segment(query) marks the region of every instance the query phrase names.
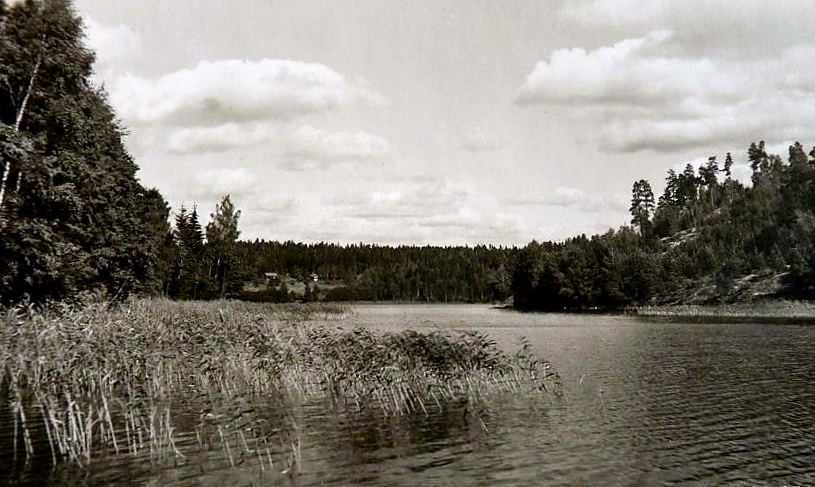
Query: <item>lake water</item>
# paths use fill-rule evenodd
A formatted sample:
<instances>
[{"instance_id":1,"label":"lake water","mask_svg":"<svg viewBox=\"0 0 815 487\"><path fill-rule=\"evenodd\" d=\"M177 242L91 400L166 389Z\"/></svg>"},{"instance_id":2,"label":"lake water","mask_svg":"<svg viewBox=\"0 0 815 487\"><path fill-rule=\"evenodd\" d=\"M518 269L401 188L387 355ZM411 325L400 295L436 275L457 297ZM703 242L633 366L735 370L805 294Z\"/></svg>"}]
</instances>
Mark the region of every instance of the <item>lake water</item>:
<instances>
[{"instance_id":1,"label":"lake water","mask_svg":"<svg viewBox=\"0 0 815 487\"><path fill-rule=\"evenodd\" d=\"M563 396L507 394L492 398L475 411L461 403L391 419L375 415L337 413L317 402L298 405L296 413L301 445L301 470L298 476L263 475L254 464L228 466L220 452L211 452L211 461L184 462L176 467L159 467L124 459L102 462L83 470L63 466L44 477L42 464L12 478L15 485L258 485L473 486L580 485L631 486L654 485L733 485L756 486L815 485L815 326L790 324L714 324L650 322L632 316L523 314L477 305L373 305L356 307L351 322L382 330L419 329L463 329L484 331L507 349L513 349L524 335L539 355L552 363L563 377ZM12 480L0 476L0 484ZM190 441L188 432L180 441Z\"/></svg>"}]
</instances>

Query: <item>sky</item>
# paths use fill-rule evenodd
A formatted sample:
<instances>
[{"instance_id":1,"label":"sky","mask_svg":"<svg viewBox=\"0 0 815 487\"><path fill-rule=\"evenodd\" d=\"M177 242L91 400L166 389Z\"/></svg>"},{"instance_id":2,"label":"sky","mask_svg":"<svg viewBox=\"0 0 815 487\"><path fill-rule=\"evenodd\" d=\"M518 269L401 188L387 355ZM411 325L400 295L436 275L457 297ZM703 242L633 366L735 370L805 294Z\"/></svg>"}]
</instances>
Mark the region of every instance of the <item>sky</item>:
<instances>
[{"instance_id":1,"label":"sky","mask_svg":"<svg viewBox=\"0 0 815 487\"><path fill-rule=\"evenodd\" d=\"M142 184L159 189L173 208L197 206L204 222L226 193L241 210L241 239L401 245L516 245L601 232L627 224L633 181L648 178L659 195L667 171L733 152L740 178L749 179L745 153L750 143L764 139L771 151L786 156L787 147L797 139L809 149L815 144L815 49L815 10L808 0L713 0L468 0L234 0L230 2L211 0L75 0L75 7L85 22L88 46L96 51L95 82L102 86L128 134L126 144L139 165Z\"/></svg>"}]
</instances>

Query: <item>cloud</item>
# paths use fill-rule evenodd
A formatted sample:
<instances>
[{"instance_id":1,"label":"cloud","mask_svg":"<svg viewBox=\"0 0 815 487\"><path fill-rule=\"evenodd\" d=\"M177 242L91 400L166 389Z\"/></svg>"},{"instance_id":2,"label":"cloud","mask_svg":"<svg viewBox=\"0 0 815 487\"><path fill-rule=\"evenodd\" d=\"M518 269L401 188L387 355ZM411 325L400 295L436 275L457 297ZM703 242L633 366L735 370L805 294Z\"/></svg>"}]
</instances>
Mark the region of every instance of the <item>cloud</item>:
<instances>
[{"instance_id":1,"label":"cloud","mask_svg":"<svg viewBox=\"0 0 815 487\"><path fill-rule=\"evenodd\" d=\"M628 207L622 200L612 199L603 196L591 195L580 189L568 187L558 187L553 192L534 195L516 197L507 199L505 203L510 206L520 206L572 208L582 213L616 212L627 211Z\"/></svg>"},{"instance_id":2,"label":"cloud","mask_svg":"<svg viewBox=\"0 0 815 487\"><path fill-rule=\"evenodd\" d=\"M550 206L572 206L586 198L586 194L582 189L563 187L559 187L553 193L549 193L511 198L506 201L510 204L517 205Z\"/></svg>"},{"instance_id":3,"label":"cloud","mask_svg":"<svg viewBox=\"0 0 815 487\"><path fill-rule=\"evenodd\" d=\"M218 169L208 169L198 172L195 178L195 185L192 189L193 195L199 198L208 199L217 199L227 194L238 195L244 195L250 193L254 189L256 180L254 174L246 168L237 168L233 169L222 168Z\"/></svg>"},{"instance_id":4,"label":"cloud","mask_svg":"<svg viewBox=\"0 0 815 487\"><path fill-rule=\"evenodd\" d=\"M215 152L221 152L238 148L243 148L266 144L274 141L279 135L279 129L273 125L262 123L246 124L228 123L223 125L208 127L179 128L169 131L166 140L167 147L170 152L178 154L185 154Z\"/></svg>"},{"instance_id":5,"label":"cloud","mask_svg":"<svg viewBox=\"0 0 815 487\"><path fill-rule=\"evenodd\" d=\"M656 28L669 28L675 31L686 49L697 54L726 54L737 57L770 56L811 38L811 27L815 21L815 13L810 0L779 0L772 3L771 9L765 0L652 0L645 2L634 0L572 0L564 3L559 16L564 20L592 30L645 31Z\"/></svg>"},{"instance_id":6,"label":"cloud","mask_svg":"<svg viewBox=\"0 0 815 487\"><path fill-rule=\"evenodd\" d=\"M352 132L332 132L310 126L304 125L287 132L284 136L283 144L285 148L283 152L284 166L293 169L305 169L326 167L337 163L352 162L362 162L381 159L389 156L393 150L389 141L380 137L362 131Z\"/></svg>"},{"instance_id":7,"label":"cloud","mask_svg":"<svg viewBox=\"0 0 815 487\"><path fill-rule=\"evenodd\" d=\"M142 41L139 35L125 25L120 24L112 27L104 26L91 17L86 16L82 18L85 28L85 40L89 48L95 52L96 58L94 69L97 75L107 81L115 78L115 73L124 70L136 58L140 55L142 47Z\"/></svg>"},{"instance_id":8,"label":"cloud","mask_svg":"<svg viewBox=\"0 0 815 487\"><path fill-rule=\"evenodd\" d=\"M802 60L815 52L815 45L795 45L772 59L738 59L688 55L676 36L669 31L657 30L643 37L628 39L591 51L579 48L555 50L547 61L538 62L517 93L516 104L524 105L569 106L568 117L599 126L599 144L606 150L625 152L648 150L670 152L725 143L741 147L756 139L785 139L809 136L815 121L815 76L801 67Z\"/></svg>"},{"instance_id":9,"label":"cloud","mask_svg":"<svg viewBox=\"0 0 815 487\"><path fill-rule=\"evenodd\" d=\"M703 96L712 100L720 99L726 102L732 95L731 83L743 83L747 80L729 78L725 81L720 75L714 62L709 59L696 59L662 55L673 35L670 31L657 30L644 37L624 40L612 45L588 52L581 48L563 49L552 52L549 61L540 61L528 76L517 94L516 104L579 104L618 105L625 107L664 105L668 103L678 104L690 96Z\"/></svg>"},{"instance_id":10,"label":"cloud","mask_svg":"<svg viewBox=\"0 0 815 487\"><path fill-rule=\"evenodd\" d=\"M471 198L472 194L471 190L461 185L436 181L426 183L400 185L394 188L373 190L365 195L355 195L338 202L338 207L347 206L343 213L348 216L372 220L389 219L426 219L443 214L455 213L461 210Z\"/></svg>"},{"instance_id":11,"label":"cloud","mask_svg":"<svg viewBox=\"0 0 815 487\"><path fill-rule=\"evenodd\" d=\"M370 187L364 190L321 198L319 214L323 215L320 224L315 226L313 234L303 235L308 240L333 238L348 242L359 241L393 244L426 244L447 245L483 242L508 245L524 240L525 228L521 217L501 211L493 199L462 183L436 180L432 181L404 181L384 183L384 187Z\"/></svg>"},{"instance_id":12,"label":"cloud","mask_svg":"<svg viewBox=\"0 0 815 487\"><path fill-rule=\"evenodd\" d=\"M177 71L153 78L130 75L118 79L111 88L111 100L120 116L127 122L138 124L152 124L159 123L182 126L211 125L269 119L286 120L305 115L325 112L335 108L355 103L380 105L386 102L383 96L370 90L361 83L355 84L325 65L278 59L264 59L259 61L234 60L202 61L194 68Z\"/></svg>"},{"instance_id":13,"label":"cloud","mask_svg":"<svg viewBox=\"0 0 815 487\"><path fill-rule=\"evenodd\" d=\"M391 143L384 138L362 131L351 132L343 131L330 131L308 125L297 126L279 125L272 122L254 122L250 123L232 123L211 127L195 127L171 129L166 136L166 145L169 152L175 154L201 154L262 147L266 152L266 160L280 168L294 171L320 169L343 163L360 163L388 159L394 150Z\"/></svg>"}]
</instances>

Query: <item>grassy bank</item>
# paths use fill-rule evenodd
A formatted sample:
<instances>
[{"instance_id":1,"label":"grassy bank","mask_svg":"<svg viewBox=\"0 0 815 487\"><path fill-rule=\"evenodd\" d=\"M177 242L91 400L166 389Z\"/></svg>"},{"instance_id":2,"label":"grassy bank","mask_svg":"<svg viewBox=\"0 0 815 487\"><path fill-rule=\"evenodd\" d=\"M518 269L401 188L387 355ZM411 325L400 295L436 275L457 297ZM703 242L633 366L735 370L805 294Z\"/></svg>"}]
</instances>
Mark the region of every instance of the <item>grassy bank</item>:
<instances>
[{"instance_id":1,"label":"grassy bank","mask_svg":"<svg viewBox=\"0 0 815 487\"><path fill-rule=\"evenodd\" d=\"M725 304L713 306L707 305L685 305L642 307L634 309L636 315L651 319L676 319L705 322L798 322L815 323L815 303L798 301L763 301L751 303Z\"/></svg>"},{"instance_id":2,"label":"grassy bank","mask_svg":"<svg viewBox=\"0 0 815 487\"><path fill-rule=\"evenodd\" d=\"M56 462L65 459L85 465L96 455L118 454L147 455L152 459L183 459L188 453L176 442L179 430L194 431L200 448L222 448L232 464L236 451L256 456L260 466L274 467L273 445L282 445L289 455L277 466L297 463L299 427L284 415L287 407L310 398L326 398L333 407L396 416L412 412L423 412L461 398L478 401L498 391L557 391L560 379L548 363L535 359L527 345L510 355L502 351L487 337L478 333L421 333L413 331L382 333L347 326L351 308L335 305L258 305L234 302L174 302L163 300L140 300L113 307L102 304L36 310L29 308L7 309L0 319L0 395L10 402L14 423L13 446L15 459L47 454Z\"/></svg>"}]
</instances>

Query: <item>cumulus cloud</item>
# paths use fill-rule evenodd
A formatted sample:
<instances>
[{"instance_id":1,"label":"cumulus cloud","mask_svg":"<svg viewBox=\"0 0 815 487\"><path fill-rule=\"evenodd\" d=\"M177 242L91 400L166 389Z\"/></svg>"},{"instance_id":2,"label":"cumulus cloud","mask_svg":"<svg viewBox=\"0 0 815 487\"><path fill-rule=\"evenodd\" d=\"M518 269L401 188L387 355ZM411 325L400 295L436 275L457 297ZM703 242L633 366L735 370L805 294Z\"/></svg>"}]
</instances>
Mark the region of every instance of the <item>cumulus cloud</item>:
<instances>
[{"instance_id":1,"label":"cumulus cloud","mask_svg":"<svg viewBox=\"0 0 815 487\"><path fill-rule=\"evenodd\" d=\"M671 31L657 30L643 37L628 39L591 51L578 48L556 50L548 60L538 62L517 93L516 103L522 105L570 106L569 115L581 120L599 125L599 142L607 150L630 152L647 149L668 152L726 142L742 146L752 140L808 136L815 122L812 97L815 92L815 76L801 67L802 60L815 52L815 45L795 45L772 59L737 59L722 57L697 57L685 53L685 47Z\"/></svg>"},{"instance_id":2,"label":"cumulus cloud","mask_svg":"<svg viewBox=\"0 0 815 487\"><path fill-rule=\"evenodd\" d=\"M738 57L754 57L762 54L771 56L778 52L811 38L811 27L815 21L815 13L810 0L780 0L773 2L771 9L765 0L650 0L646 2L634 0L572 0L564 3L560 12L562 19L592 29L610 29L618 31L647 30L655 28L670 28L676 32L686 49L698 53L728 54Z\"/></svg>"},{"instance_id":3,"label":"cumulus cloud","mask_svg":"<svg viewBox=\"0 0 815 487\"><path fill-rule=\"evenodd\" d=\"M170 152L178 154L184 154L214 152L221 152L233 149L251 147L272 142L279 136L279 130L273 125L261 123L250 124L229 123L212 127L197 127L177 128L169 131L166 138L167 147Z\"/></svg>"},{"instance_id":4,"label":"cumulus cloud","mask_svg":"<svg viewBox=\"0 0 815 487\"><path fill-rule=\"evenodd\" d=\"M191 127L170 129L166 137L167 151L176 154L200 154L258 147L263 147L267 154L268 161L283 169L300 170L323 168L342 163L361 163L376 160L384 160L389 157L393 149L389 141L381 137L362 131L353 132L339 131L330 131L308 125L298 126L279 125L267 122L233 123L210 127Z\"/></svg>"},{"instance_id":5,"label":"cumulus cloud","mask_svg":"<svg viewBox=\"0 0 815 487\"><path fill-rule=\"evenodd\" d=\"M349 206L343 213L349 216L374 220L399 218L404 219L425 219L447 213L460 211L472 197L472 191L461 185L435 181L423 184L409 184L394 188L374 190L365 195L352 196L344 201L339 201L339 206Z\"/></svg>"},{"instance_id":6,"label":"cumulus cloud","mask_svg":"<svg viewBox=\"0 0 815 487\"><path fill-rule=\"evenodd\" d=\"M508 199L508 203L516 205L553 206L570 206L580 202L586 198L586 193L582 190L577 188L563 187L559 187L552 193L546 193Z\"/></svg>"},{"instance_id":7,"label":"cumulus cloud","mask_svg":"<svg viewBox=\"0 0 815 487\"><path fill-rule=\"evenodd\" d=\"M632 106L678 104L691 96L703 96L709 99L726 101L733 97L733 84L744 86L750 79L733 76L738 72L731 72L729 78L722 77L717 65L710 59L687 58L662 54L673 35L669 30L657 30L644 37L624 40L612 45L589 52L581 48L554 50L549 60L539 62L527 77L516 98L518 104L544 103L549 104L592 104Z\"/></svg>"},{"instance_id":8,"label":"cumulus cloud","mask_svg":"<svg viewBox=\"0 0 815 487\"><path fill-rule=\"evenodd\" d=\"M386 103L383 96L370 90L362 84L351 83L342 75L322 64L276 59L265 59L258 61L234 60L202 61L194 68L177 71L153 78L130 75L119 78L111 89L111 100L120 115L128 122L140 124L160 123L183 126L198 125L216 125L233 122L267 119L287 120L300 116L317 113L358 102L376 105Z\"/></svg>"},{"instance_id":9,"label":"cumulus cloud","mask_svg":"<svg viewBox=\"0 0 815 487\"><path fill-rule=\"evenodd\" d=\"M449 181L434 180L430 181L402 181L398 183L385 183L383 188L370 187L362 191L321 198L321 214L330 216L318 226L320 235L334 236L344 241L360 241L396 244L462 244L476 242L500 244L520 243L525 232L524 222L518 215L506 213L498 209L497 202L468 185Z\"/></svg>"}]
</instances>

